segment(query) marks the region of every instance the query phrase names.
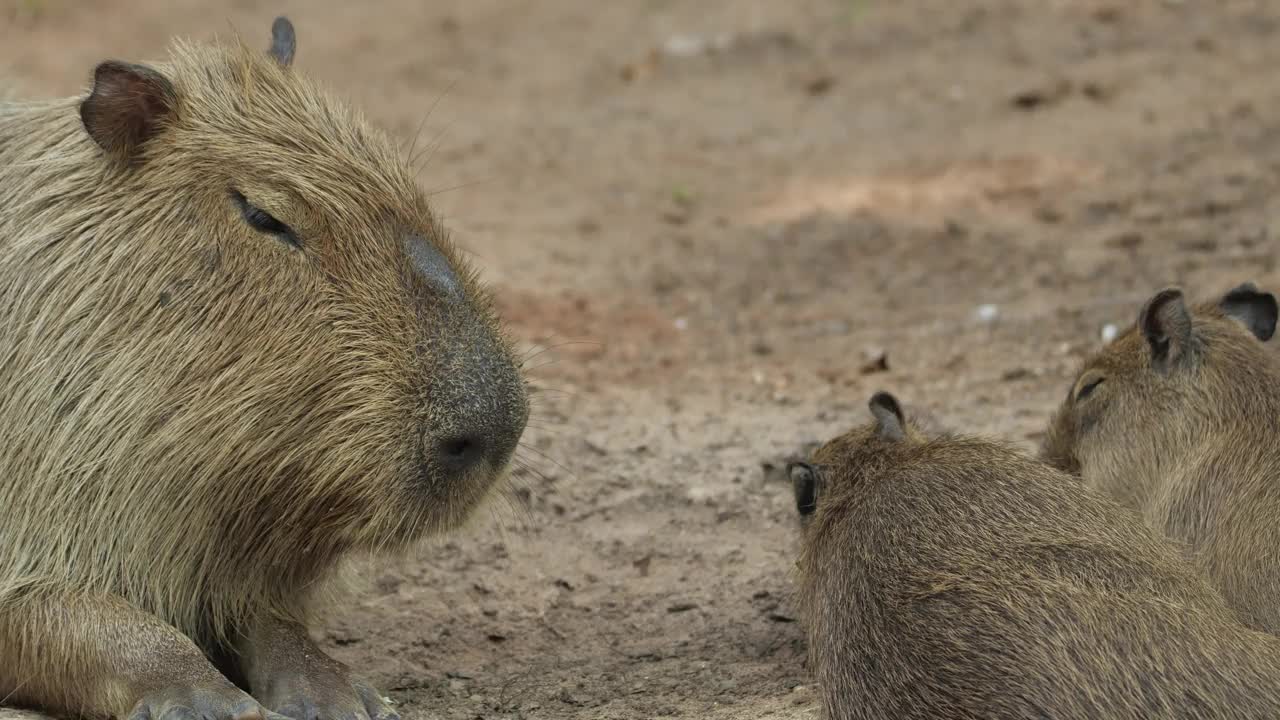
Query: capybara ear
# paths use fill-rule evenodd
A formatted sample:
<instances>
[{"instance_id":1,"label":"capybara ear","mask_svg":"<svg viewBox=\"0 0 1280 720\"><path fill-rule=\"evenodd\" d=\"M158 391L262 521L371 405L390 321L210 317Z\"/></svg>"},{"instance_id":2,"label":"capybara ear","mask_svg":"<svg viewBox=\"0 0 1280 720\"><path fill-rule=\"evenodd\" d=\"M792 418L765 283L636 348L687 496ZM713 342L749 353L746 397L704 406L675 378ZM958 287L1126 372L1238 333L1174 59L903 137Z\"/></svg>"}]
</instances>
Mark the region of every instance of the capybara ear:
<instances>
[{"instance_id":1,"label":"capybara ear","mask_svg":"<svg viewBox=\"0 0 1280 720\"><path fill-rule=\"evenodd\" d=\"M1225 314L1241 322L1261 341L1265 342L1273 336L1276 328L1278 311L1277 300L1273 294L1261 291L1252 283L1244 283L1229 291L1221 300L1219 304Z\"/></svg>"},{"instance_id":2,"label":"capybara ear","mask_svg":"<svg viewBox=\"0 0 1280 720\"><path fill-rule=\"evenodd\" d=\"M797 510L802 517L810 515L815 511L819 492L819 480L817 471L813 466L802 462L794 462L789 464L787 470L793 486Z\"/></svg>"},{"instance_id":3,"label":"capybara ear","mask_svg":"<svg viewBox=\"0 0 1280 720\"><path fill-rule=\"evenodd\" d=\"M904 415L896 398L888 392L881 391L874 394L869 402L869 407L876 422L876 433L883 440L891 442L902 442L906 437Z\"/></svg>"},{"instance_id":4,"label":"capybara ear","mask_svg":"<svg viewBox=\"0 0 1280 720\"><path fill-rule=\"evenodd\" d=\"M132 160L140 146L155 136L176 111L177 94L169 80L157 71L145 66L116 61L104 61L95 68L92 91L80 106L80 115L85 129L95 142L110 155L125 161Z\"/></svg>"},{"instance_id":5,"label":"capybara ear","mask_svg":"<svg viewBox=\"0 0 1280 720\"><path fill-rule=\"evenodd\" d=\"M269 54L283 67L290 67L293 61L296 50L296 37L294 27L286 17L281 16L274 20L271 28L272 38Z\"/></svg>"},{"instance_id":6,"label":"capybara ear","mask_svg":"<svg viewBox=\"0 0 1280 720\"><path fill-rule=\"evenodd\" d=\"M1177 288L1166 288L1155 295L1146 303L1140 312L1137 324L1150 348L1153 368L1162 373L1166 372L1186 357L1191 341L1192 324L1182 291Z\"/></svg>"}]
</instances>

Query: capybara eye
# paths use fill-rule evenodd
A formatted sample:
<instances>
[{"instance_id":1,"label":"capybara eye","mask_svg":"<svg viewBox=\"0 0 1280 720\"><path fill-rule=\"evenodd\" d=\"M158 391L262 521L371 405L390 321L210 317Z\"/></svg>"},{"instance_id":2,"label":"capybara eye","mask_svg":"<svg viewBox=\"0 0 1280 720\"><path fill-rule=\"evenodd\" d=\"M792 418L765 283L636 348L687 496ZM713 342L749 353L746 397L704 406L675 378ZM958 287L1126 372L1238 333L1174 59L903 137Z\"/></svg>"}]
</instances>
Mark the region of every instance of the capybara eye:
<instances>
[{"instance_id":1,"label":"capybara eye","mask_svg":"<svg viewBox=\"0 0 1280 720\"><path fill-rule=\"evenodd\" d=\"M231 197L239 209L246 223L254 229L260 232L272 235L296 249L302 250L300 241L290 227L262 209L251 204L241 192L232 189Z\"/></svg>"},{"instance_id":2,"label":"capybara eye","mask_svg":"<svg viewBox=\"0 0 1280 720\"><path fill-rule=\"evenodd\" d=\"M1105 381L1105 377L1098 377L1080 387L1075 398L1077 402L1084 400L1093 393L1095 389Z\"/></svg>"},{"instance_id":3,"label":"capybara eye","mask_svg":"<svg viewBox=\"0 0 1280 720\"><path fill-rule=\"evenodd\" d=\"M814 467L806 463L800 462L793 462L788 464L787 471L793 485L797 509L800 515L805 516L812 514L816 509L818 491L818 479Z\"/></svg>"}]
</instances>

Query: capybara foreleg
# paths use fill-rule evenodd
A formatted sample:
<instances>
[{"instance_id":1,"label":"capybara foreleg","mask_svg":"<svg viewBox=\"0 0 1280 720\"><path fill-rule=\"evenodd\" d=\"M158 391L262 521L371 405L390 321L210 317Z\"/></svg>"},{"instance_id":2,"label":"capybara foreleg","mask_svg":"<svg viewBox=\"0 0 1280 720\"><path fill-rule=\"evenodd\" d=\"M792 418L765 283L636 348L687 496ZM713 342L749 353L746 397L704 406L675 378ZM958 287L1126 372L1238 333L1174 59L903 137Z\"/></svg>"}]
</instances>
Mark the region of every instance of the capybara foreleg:
<instances>
[{"instance_id":1,"label":"capybara foreleg","mask_svg":"<svg viewBox=\"0 0 1280 720\"><path fill-rule=\"evenodd\" d=\"M375 689L353 676L345 665L327 656L311 639L303 625L277 620L266 620L256 624L241 648L242 671L254 696L270 709L296 720L394 720L399 717Z\"/></svg>"},{"instance_id":2,"label":"capybara foreleg","mask_svg":"<svg viewBox=\"0 0 1280 720\"><path fill-rule=\"evenodd\" d=\"M217 671L192 640L164 622L116 597L44 589L0 597L0 672L0 697L7 704L25 704L55 713L137 720L269 720L274 716Z\"/></svg>"}]
</instances>

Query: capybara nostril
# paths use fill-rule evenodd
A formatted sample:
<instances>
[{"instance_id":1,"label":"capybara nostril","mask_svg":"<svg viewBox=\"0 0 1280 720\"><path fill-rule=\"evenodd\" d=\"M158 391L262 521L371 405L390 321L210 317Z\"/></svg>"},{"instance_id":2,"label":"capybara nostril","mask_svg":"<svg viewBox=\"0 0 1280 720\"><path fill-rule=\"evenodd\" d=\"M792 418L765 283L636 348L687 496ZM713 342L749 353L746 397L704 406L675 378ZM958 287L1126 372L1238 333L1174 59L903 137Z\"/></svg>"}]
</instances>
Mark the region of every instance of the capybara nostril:
<instances>
[{"instance_id":1,"label":"capybara nostril","mask_svg":"<svg viewBox=\"0 0 1280 720\"><path fill-rule=\"evenodd\" d=\"M444 466L455 472L465 472L478 462L484 459L486 444L479 434L468 434L449 437L440 443L437 455Z\"/></svg>"},{"instance_id":2,"label":"capybara nostril","mask_svg":"<svg viewBox=\"0 0 1280 720\"><path fill-rule=\"evenodd\" d=\"M469 430L454 429L437 435L428 433L424 440L428 457L426 462L448 477L455 478L478 469L491 473L505 466L513 453L524 428L524 416L518 413L501 411L478 418L476 424Z\"/></svg>"}]
</instances>

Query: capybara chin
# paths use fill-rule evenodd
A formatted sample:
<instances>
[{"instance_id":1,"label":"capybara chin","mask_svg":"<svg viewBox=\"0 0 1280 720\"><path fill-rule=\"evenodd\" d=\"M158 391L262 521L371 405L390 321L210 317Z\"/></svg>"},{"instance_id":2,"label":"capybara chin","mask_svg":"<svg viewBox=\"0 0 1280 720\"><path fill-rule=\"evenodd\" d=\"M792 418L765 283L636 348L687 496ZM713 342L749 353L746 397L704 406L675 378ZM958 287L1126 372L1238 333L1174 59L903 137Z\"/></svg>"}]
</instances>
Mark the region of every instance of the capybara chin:
<instances>
[{"instance_id":1,"label":"capybara chin","mask_svg":"<svg viewBox=\"0 0 1280 720\"><path fill-rule=\"evenodd\" d=\"M301 720L395 716L379 694L313 646L305 630L315 598L348 554L406 549L421 538L458 526L504 474L529 414L524 382L485 291L435 219L407 161L385 135L293 68L294 27L281 17L268 47L178 44L163 64L101 63L80 98L0 106L0 558L0 700L59 712L144 719L251 720L276 711Z\"/></svg>"},{"instance_id":2,"label":"capybara chin","mask_svg":"<svg viewBox=\"0 0 1280 720\"><path fill-rule=\"evenodd\" d=\"M1086 718L1280 718L1280 639L1244 627L1204 578L1132 512L1043 463L1001 443L970 437L926 434L907 419L891 394L879 393L870 402L875 421L829 442L808 462L789 467L801 518L800 601L809 636L810 658L831 720Z\"/></svg>"},{"instance_id":3,"label":"capybara chin","mask_svg":"<svg viewBox=\"0 0 1280 720\"><path fill-rule=\"evenodd\" d=\"M1134 325L1086 361L1046 432L1042 453L1046 460L1081 477L1085 485L1137 510L1149 525L1181 545L1249 626L1280 634L1280 433L1280 359L1262 343L1273 336L1277 320L1277 298L1245 283L1213 301L1189 306L1179 288L1162 289L1143 306Z\"/></svg>"}]
</instances>

